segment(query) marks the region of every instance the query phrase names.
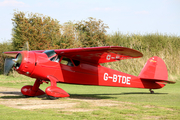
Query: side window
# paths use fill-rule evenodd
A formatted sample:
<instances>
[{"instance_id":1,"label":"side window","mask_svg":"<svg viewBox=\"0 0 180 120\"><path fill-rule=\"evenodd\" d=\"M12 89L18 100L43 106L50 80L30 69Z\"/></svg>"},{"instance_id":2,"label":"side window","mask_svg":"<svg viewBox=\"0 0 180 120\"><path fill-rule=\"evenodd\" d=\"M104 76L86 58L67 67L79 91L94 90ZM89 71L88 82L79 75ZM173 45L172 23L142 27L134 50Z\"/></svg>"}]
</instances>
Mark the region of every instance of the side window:
<instances>
[{"instance_id":1,"label":"side window","mask_svg":"<svg viewBox=\"0 0 180 120\"><path fill-rule=\"evenodd\" d=\"M62 64L74 67L74 65L77 66L80 64L80 61L76 60L72 60L66 57L63 57L61 61L59 62ZM74 63L74 64L73 65L73 63Z\"/></svg>"},{"instance_id":2,"label":"side window","mask_svg":"<svg viewBox=\"0 0 180 120\"><path fill-rule=\"evenodd\" d=\"M66 57L63 57L60 63L66 65L74 67L72 66L74 66L70 59Z\"/></svg>"},{"instance_id":3,"label":"side window","mask_svg":"<svg viewBox=\"0 0 180 120\"><path fill-rule=\"evenodd\" d=\"M80 64L80 61L76 60L73 60L73 61L76 67L77 66Z\"/></svg>"}]
</instances>

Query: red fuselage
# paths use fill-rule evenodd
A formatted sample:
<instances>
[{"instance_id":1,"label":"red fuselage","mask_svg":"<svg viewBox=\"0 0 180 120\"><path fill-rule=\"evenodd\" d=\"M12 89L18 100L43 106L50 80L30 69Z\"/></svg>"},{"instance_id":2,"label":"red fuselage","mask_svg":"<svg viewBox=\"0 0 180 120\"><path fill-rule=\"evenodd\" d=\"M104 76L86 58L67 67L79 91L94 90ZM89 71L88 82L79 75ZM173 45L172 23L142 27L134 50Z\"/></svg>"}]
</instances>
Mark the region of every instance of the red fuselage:
<instances>
[{"instance_id":1,"label":"red fuselage","mask_svg":"<svg viewBox=\"0 0 180 120\"><path fill-rule=\"evenodd\" d=\"M31 51L25 51L21 53L22 55L22 59L21 64L18 68L14 68L20 73L33 78L40 79L45 81L49 81L50 80L46 77L48 76L52 76L56 78L58 83L59 82L70 83L75 84L92 85L107 86L126 87L141 88L156 89L164 87L164 84L156 83L158 82L144 80L139 78L139 77L120 72L115 70L104 67L98 64L86 63L85 61L81 61L75 60L61 56L59 56L55 54L49 57L44 53L39 53ZM71 62L71 64L67 64L70 62ZM66 64L67 61L68 63Z\"/></svg>"}]
</instances>

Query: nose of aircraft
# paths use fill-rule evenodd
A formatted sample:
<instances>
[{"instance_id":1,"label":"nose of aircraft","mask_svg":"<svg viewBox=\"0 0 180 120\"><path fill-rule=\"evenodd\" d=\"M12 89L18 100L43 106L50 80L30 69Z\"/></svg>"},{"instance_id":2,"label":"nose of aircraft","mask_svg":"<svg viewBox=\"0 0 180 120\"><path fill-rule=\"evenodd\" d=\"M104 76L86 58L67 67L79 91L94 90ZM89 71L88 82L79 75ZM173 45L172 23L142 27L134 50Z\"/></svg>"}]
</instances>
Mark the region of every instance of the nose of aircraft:
<instances>
[{"instance_id":1,"label":"nose of aircraft","mask_svg":"<svg viewBox=\"0 0 180 120\"><path fill-rule=\"evenodd\" d=\"M30 51L23 51L20 53L18 53L15 59L8 58L5 60L4 69L4 74L7 75L11 68L14 67L17 72L21 74L23 74L29 76L32 72L35 66L35 56L34 52Z\"/></svg>"},{"instance_id":2,"label":"nose of aircraft","mask_svg":"<svg viewBox=\"0 0 180 120\"><path fill-rule=\"evenodd\" d=\"M17 61L15 65L15 69L18 73L23 74L29 76L30 76L33 70L34 70L35 64L35 56L34 52L30 51L23 51L17 56L16 61Z\"/></svg>"}]
</instances>

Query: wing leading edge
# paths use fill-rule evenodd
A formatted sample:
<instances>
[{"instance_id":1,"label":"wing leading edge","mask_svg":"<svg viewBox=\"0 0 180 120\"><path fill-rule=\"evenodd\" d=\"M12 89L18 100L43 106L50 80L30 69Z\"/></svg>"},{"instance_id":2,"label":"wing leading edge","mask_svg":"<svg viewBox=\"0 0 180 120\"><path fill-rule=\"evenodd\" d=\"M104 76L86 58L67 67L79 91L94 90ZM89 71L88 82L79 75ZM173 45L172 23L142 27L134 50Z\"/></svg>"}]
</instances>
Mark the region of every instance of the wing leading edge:
<instances>
[{"instance_id":1,"label":"wing leading edge","mask_svg":"<svg viewBox=\"0 0 180 120\"><path fill-rule=\"evenodd\" d=\"M2 53L6 55L6 56L13 57L15 58L17 54L23 52L21 51L10 51ZM32 51L41 53L45 51L46 50L32 50Z\"/></svg>"}]
</instances>

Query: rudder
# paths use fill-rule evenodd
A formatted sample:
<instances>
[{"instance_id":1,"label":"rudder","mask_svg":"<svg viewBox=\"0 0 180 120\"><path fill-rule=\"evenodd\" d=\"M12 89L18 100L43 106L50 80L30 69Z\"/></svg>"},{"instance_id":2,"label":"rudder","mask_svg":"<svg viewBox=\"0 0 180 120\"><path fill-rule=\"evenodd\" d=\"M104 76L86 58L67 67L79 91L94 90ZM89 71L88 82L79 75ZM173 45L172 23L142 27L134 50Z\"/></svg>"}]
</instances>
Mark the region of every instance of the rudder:
<instances>
[{"instance_id":1,"label":"rudder","mask_svg":"<svg viewBox=\"0 0 180 120\"><path fill-rule=\"evenodd\" d=\"M168 74L166 66L163 60L160 58L156 56L152 57L146 62L146 63L144 67L140 73L138 77L140 77L142 79L157 80L169 81L168 80Z\"/></svg>"}]
</instances>

